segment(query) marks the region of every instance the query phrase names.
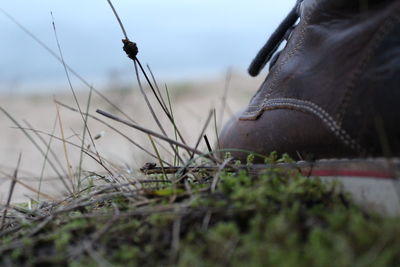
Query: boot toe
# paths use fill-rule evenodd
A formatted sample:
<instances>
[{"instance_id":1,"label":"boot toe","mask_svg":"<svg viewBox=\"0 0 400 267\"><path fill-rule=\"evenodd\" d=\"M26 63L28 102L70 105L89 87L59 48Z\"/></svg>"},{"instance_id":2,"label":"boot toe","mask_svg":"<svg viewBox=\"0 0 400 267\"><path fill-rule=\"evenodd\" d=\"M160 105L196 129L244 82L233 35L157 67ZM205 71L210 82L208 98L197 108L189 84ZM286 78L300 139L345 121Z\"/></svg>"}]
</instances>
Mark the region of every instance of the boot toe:
<instances>
[{"instance_id":1,"label":"boot toe","mask_svg":"<svg viewBox=\"0 0 400 267\"><path fill-rule=\"evenodd\" d=\"M266 156L275 150L279 154L287 153L292 157L296 159L311 159L336 156L336 157L345 156L350 157L356 154L352 150L345 146L324 124L319 118L307 113L283 109L265 111L257 120L241 120L234 116L225 126L219 138L220 144L220 148L224 151L229 151L236 158L244 162L248 154L252 153L259 154ZM258 162L264 160L260 157L256 157Z\"/></svg>"}]
</instances>

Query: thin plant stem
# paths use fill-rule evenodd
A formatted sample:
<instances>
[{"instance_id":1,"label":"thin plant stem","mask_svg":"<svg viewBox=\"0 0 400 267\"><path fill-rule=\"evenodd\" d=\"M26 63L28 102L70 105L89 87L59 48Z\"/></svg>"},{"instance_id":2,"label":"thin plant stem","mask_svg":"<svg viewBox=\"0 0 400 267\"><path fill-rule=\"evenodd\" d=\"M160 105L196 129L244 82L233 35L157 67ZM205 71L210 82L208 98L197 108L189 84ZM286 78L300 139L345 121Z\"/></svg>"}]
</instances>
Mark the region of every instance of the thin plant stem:
<instances>
[{"instance_id":1,"label":"thin plant stem","mask_svg":"<svg viewBox=\"0 0 400 267\"><path fill-rule=\"evenodd\" d=\"M50 146L49 148L49 153L53 156L54 160L57 164L64 174L64 176L66 176L68 175L66 169L65 171L64 166L61 162L58 156L53 150ZM47 141L40 135L36 133L35 132L35 136L46 146L47 149L48 145L48 141ZM29 128L34 128L28 121L24 120L23 121L27 126ZM47 163L50 159L44 155L46 161ZM57 118L55 118L55 123L57 122Z\"/></svg>"},{"instance_id":2,"label":"thin plant stem","mask_svg":"<svg viewBox=\"0 0 400 267\"><path fill-rule=\"evenodd\" d=\"M153 139L151 136L152 135L148 135L150 141L156 154L160 165L162 170L164 179L167 180L168 180L167 176L164 170L164 166L157 148Z\"/></svg>"},{"instance_id":3,"label":"thin plant stem","mask_svg":"<svg viewBox=\"0 0 400 267\"><path fill-rule=\"evenodd\" d=\"M107 1L111 8L118 22L121 29L126 40L130 40L129 39L127 35L126 31L121 20L112 3L111 0L107 0Z\"/></svg>"},{"instance_id":4,"label":"thin plant stem","mask_svg":"<svg viewBox=\"0 0 400 267\"><path fill-rule=\"evenodd\" d=\"M223 120L225 111L227 105L227 101L228 93L229 91L232 78L232 70L230 67L227 71L225 81L224 90L223 95L221 99L221 107L220 114L218 122L218 127L222 127Z\"/></svg>"},{"instance_id":5,"label":"thin plant stem","mask_svg":"<svg viewBox=\"0 0 400 267\"><path fill-rule=\"evenodd\" d=\"M81 150L81 146L67 140L68 139L58 137L42 131L31 128L23 128L20 126L19 125L19 129L25 132L27 131L31 131L48 136L49 136L55 139L56 140L60 141L78 149ZM114 175L105 165L104 160L105 162L104 157L101 162L98 160L95 153L89 150L85 149L84 148L84 153L91 158L101 166L105 169L104 170L108 172L110 176L114 176ZM71 194L74 193L70 191L69 193Z\"/></svg>"},{"instance_id":6,"label":"thin plant stem","mask_svg":"<svg viewBox=\"0 0 400 267\"><path fill-rule=\"evenodd\" d=\"M50 137L46 147L46 152L42 166L41 173L40 175L38 188L37 201L39 202L40 195L42 183L46 166L48 156L51 149L51 145L53 138L54 137ZM56 129L57 123L57 117L54 121L52 131L52 135L54 135Z\"/></svg>"},{"instance_id":7,"label":"thin plant stem","mask_svg":"<svg viewBox=\"0 0 400 267\"><path fill-rule=\"evenodd\" d=\"M59 53L65 73L66 76L68 81L69 86L73 96L75 102L77 106L83 122L84 126L84 134L87 131L93 146L100 161L101 161L101 158L98 152L90 131L87 125L87 121L85 119L78 100L70 78L68 70L66 66L61 47L58 36L54 18L52 13L51 12L53 29ZM91 86L90 88L90 92L89 93L91 98L92 88ZM79 181L79 176L78 179Z\"/></svg>"},{"instance_id":8,"label":"thin plant stem","mask_svg":"<svg viewBox=\"0 0 400 267\"><path fill-rule=\"evenodd\" d=\"M102 120L97 117L90 114L84 114L86 115L92 119L96 120L117 133L123 137L127 140L132 144L141 150L146 153L150 156L154 158L157 158L157 156L153 154L149 151L140 145L131 138L126 135L117 129L106 122ZM55 102L59 104L59 105L65 108L74 112L79 112L78 110L74 108L62 103L58 101ZM164 164L171 165L171 164L167 163L169 162L163 161Z\"/></svg>"},{"instance_id":9,"label":"thin plant stem","mask_svg":"<svg viewBox=\"0 0 400 267\"><path fill-rule=\"evenodd\" d=\"M151 135L167 142L171 144L176 145L190 152L206 157L215 162L218 162L213 156L205 154L204 153L199 151L184 144L178 142L165 136L140 126L132 123L123 119L119 118L116 116L106 112L98 109L96 112L106 117L124 124L132 128L134 128L140 131Z\"/></svg>"},{"instance_id":10,"label":"thin plant stem","mask_svg":"<svg viewBox=\"0 0 400 267\"><path fill-rule=\"evenodd\" d=\"M183 144L187 145L184 139L179 130L176 126L174 121L171 115L166 107L164 107L153 86L147 74L138 58L137 57L134 61L139 67L148 84L156 98L159 104L167 117L173 125L175 128ZM139 80L138 76L137 74L137 77Z\"/></svg>"},{"instance_id":11,"label":"thin plant stem","mask_svg":"<svg viewBox=\"0 0 400 267\"><path fill-rule=\"evenodd\" d=\"M43 150L39 145L28 132L24 129L23 128L4 108L0 106L0 111L1 111L17 126L32 143L44 157L46 154ZM53 170L58 176L62 182L69 193L73 193L72 192L62 175L60 173L55 166L52 161L50 161L47 157L47 160L49 164Z\"/></svg>"},{"instance_id":12,"label":"thin plant stem","mask_svg":"<svg viewBox=\"0 0 400 267\"><path fill-rule=\"evenodd\" d=\"M13 179L12 179L8 196L5 209L3 213L2 222L1 221L0 231L3 230L4 226L5 226L5 222L8 210L15 187L15 185L17 181L18 172L21 160L22 154L23 153L20 153L18 159L17 165L13 175Z\"/></svg>"},{"instance_id":13,"label":"thin plant stem","mask_svg":"<svg viewBox=\"0 0 400 267\"><path fill-rule=\"evenodd\" d=\"M221 148L219 138L218 126L217 122L216 111L214 108L214 115L213 113L214 117L213 115L214 119L214 126L215 134L217 142L217 149L220 149Z\"/></svg>"},{"instance_id":14,"label":"thin plant stem","mask_svg":"<svg viewBox=\"0 0 400 267\"><path fill-rule=\"evenodd\" d=\"M172 120L173 120L175 140L178 141L178 128L176 127L173 110L172 106L169 91L167 85L165 85L165 89L167 97L168 103L169 108ZM174 166L176 166L178 164L177 159L177 154L179 154L179 148L180 147L176 146L176 153L178 153L174 155Z\"/></svg>"},{"instance_id":15,"label":"thin plant stem","mask_svg":"<svg viewBox=\"0 0 400 267\"><path fill-rule=\"evenodd\" d=\"M88 88L93 90L97 95L114 109L120 113L127 119L135 123L135 122L130 116L111 101L107 97L94 87L85 79L77 72L64 61L64 63L60 56L41 40L34 34L30 31L23 25L20 23L12 16L0 7L0 12L11 21L35 42L52 56L58 61L66 66L69 72L72 74L82 83Z\"/></svg>"},{"instance_id":16,"label":"thin plant stem","mask_svg":"<svg viewBox=\"0 0 400 267\"><path fill-rule=\"evenodd\" d=\"M16 185L17 184L27 189L36 194L39 194L40 196L52 201L56 201L56 197L54 197L42 192L38 192L38 190L31 186L27 184L20 180L22 179L20 178L16 181ZM12 180L14 179L12 175L5 175L8 179Z\"/></svg>"},{"instance_id":17,"label":"thin plant stem","mask_svg":"<svg viewBox=\"0 0 400 267\"><path fill-rule=\"evenodd\" d=\"M80 190L81 182L81 174L82 170L83 158L84 153L83 152L86 135L86 129L88 129L87 125L88 119L89 109L90 107L92 94L93 90L91 89L90 89L87 102L86 112L84 122L85 126L84 127L82 136L81 149L79 162L78 171L78 186L77 190L79 191ZM98 154L96 147L94 147L97 154ZM94 146L94 139L92 139L92 142Z\"/></svg>"},{"instance_id":18,"label":"thin plant stem","mask_svg":"<svg viewBox=\"0 0 400 267\"><path fill-rule=\"evenodd\" d=\"M158 125L163 134L167 137L166 134L154 113L153 109L148 100L141 85L140 78L138 72L137 65L138 65L147 82L151 89L159 104L166 115L175 126L172 118L170 113L169 113L160 93L160 98L155 90L153 85L150 80L139 59L135 56L134 60L135 71L138 83L141 91L153 117ZM125 40L128 41L129 39L126 32L122 22L111 1L112 0L107 0L116 18L125 37ZM183 161L173 146L172 149L182 163ZM178 129L176 129L183 143L186 144L183 138Z\"/></svg>"},{"instance_id":19,"label":"thin plant stem","mask_svg":"<svg viewBox=\"0 0 400 267\"><path fill-rule=\"evenodd\" d=\"M212 109L209 113L209 114L206 121L200 134L198 138L194 148L197 149L209 124L214 113L214 112ZM193 159L194 155L194 153L192 153L190 157L190 159Z\"/></svg>"},{"instance_id":20,"label":"thin plant stem","mask_svg":"<svg viewBox=\"0 0 400 267\"><path fill-rule=\"evenodd\" d=\"M75 192L74 176L72 172L72 166L69 159L67 146L66 145L66 140L64 134L63 124L61 118L59 107L56 103L57 116L59 124L60 130L61 135L62 139L64 154L67 166L68 174L69 175L73 191Z\"/></svg>"},{"instance_id":21,"label":"thin plant stem","mask_svg":"<svg viewBox=\"0 0 400 267\"><path fill-rule=\"evenodd\" d=\"M203 137L205 141L207 148L210 153L212 153L212 148L208 139L207 135L204 135Z\"/></svg>"},{"instance_id":22,"label":"thin plant stem","mask_svg":"<svg viewBox=\"0 0 400 267\"><path fill-rule=\"evenodd\" d=\"M187 144L185 140L177 127L174 119L173 112L171 106L171 101L172 100L168 99L170 109L169 110L163 98L156 80L154 75L149 65L147 65L147 67L149 71L153 81L156 89L160 97L161 101L162 102L159 102L163 109L167 117L173 126L174 128L175 133L179 135L179 137L182 142L182 143ZM152 85L148 78L146 79L150 87L152 89ZM141 68L143 74L144 74L146 78L147 76L143 68ZM139 60L137 59L139 66L141 66ZM153 92L155 95L155 92L153 88Z\"/></svg>"},{"instance_id":23,"label":"thin plant stem","mask_svg":"<svg viewBox=\"0 0 400 267\"><path fill-rule=\"evenodd\" d=\"M134 61L134 63L138 65L142 73L145 78L145 79L153 93L156 98L156 99L164 112L169 119L171 116L166 108L163 104L155 90L153 85L150 80L139 59L137 57Z\"/></svg>"},{"instance_id":24,"label":"thin plant stem","mask_svg":"<svg viewBox=\"0 0 400 267\"><path fill-rule=\"evenodd\" d=\"M162 133L165 137L168 137L164 129L154 111L148 99L141 83L139 72L138 73L137 61L134 61L135 72L140 90L150 111L155 121ZM177 155L180 161L183 163L183 159L178 155ZM170 143L172 150L176 152L174 146L173 147Z\"/></svg>"},{"instance_id":25,"label":"thin plant stem","mask_svg":"<svg viewBox=\"0 0 400 267\"><path fill-rule=\"evenodd\" d=\"M171 116L172 118L171 110L168 110L168 108L162 95L157 82L153 73L149 65L147 63L146 66L150 74L155 87L160 98L161 102L163 106L168 112Z\"/></svg>"}]
</instances>

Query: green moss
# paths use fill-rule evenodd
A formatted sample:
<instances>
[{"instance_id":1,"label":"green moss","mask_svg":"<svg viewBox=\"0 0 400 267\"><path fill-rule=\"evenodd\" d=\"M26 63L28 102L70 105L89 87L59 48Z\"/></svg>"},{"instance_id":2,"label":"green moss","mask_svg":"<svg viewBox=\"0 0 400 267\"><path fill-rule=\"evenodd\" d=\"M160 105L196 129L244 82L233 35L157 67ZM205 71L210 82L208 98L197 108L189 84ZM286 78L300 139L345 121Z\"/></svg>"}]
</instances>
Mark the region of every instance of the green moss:
<instances>
[{"instance_id":1,"label":"green moss","mask_svg":"<svg viewBox=\"0 0 400 267\"><path fill-rule=\"evenodd\" d=\"M118 196L113 199L96 203L78 211L73 211L58 215L34 236L27 236L38 224L27 226L23 231L2 236L0 244L0 264L10 262L19 265L53 264L79 266L95 266L98 259L81 247L84 242L89 242L97 256L116 266L152 266L156 265L171 266L329 266L396 266L400 265L400 219L389 219L366 213L352 203L351 199L340 193L336 184L327 184L318 179L310 179L302 176L297 172L273 168L258 176L250 176L244 171L237 173L222 173L216 191L205 191L207 184L193 184L193 194L176 195L176 190L172 186L162 190L167 194L151 194L152 202L139 206L134 205L137 200ZM17 241L21 242L17 249L2 249L2 245L10 246ZM271 155L270 162L288 161ZM141 197L150 197L146 191ZM101 211L101 216L92 216Z\"/></svg>"},{"instance_id":2,"label":"green moss","mask_svg":"<svg viewBox=\"0 0 400 267\"><path fill-rule=\"evenodd\" d=\"M23 250L21 248L17 248L12 251L10 257L11 255L11 259L16 260L17 260L21 257L23 256Z\"/></svg>"},{"instance_id":3,"label":"green moss","mask_svg":"<svg viewBox=\"0 0 400 267\"><path fill-rule=\"evenodd\" d=\"M170 225L175 219L176 217L177 216L173 213L157 213L149 216L146 221L151 224L157 227L161 227Z\"/></svg>"},{"instance_id":4,"label":"green moss","mask_svg":"<svg viewBox=\"0 0 400 267\"><path fill-rule=\"evenodd\" d=\"M141 250L137 247L125 245L122 245L114 254L113 256L117 262L127 263L130 262L135 262L138 258L141 252Z\"/></svg>"}]
</instances>

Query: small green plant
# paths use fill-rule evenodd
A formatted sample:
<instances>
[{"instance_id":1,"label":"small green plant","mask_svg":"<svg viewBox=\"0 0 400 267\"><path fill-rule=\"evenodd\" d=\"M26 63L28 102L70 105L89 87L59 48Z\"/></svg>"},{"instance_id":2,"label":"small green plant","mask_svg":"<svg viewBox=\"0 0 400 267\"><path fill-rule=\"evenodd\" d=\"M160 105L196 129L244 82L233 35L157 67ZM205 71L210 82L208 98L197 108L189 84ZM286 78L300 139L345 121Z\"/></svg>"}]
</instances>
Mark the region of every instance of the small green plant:
<instances>
[{"instance_id":1,"label":"small green plant","mask_svg":"<svg viewBox=\"0 0 400 267\"><path fill-rule=\"evenodd\" d=\"M247 157L246 162L247 166L251 166L254 162L255 158L255 155L253 154L249 154Z\"/></svg>"}]
</instances>

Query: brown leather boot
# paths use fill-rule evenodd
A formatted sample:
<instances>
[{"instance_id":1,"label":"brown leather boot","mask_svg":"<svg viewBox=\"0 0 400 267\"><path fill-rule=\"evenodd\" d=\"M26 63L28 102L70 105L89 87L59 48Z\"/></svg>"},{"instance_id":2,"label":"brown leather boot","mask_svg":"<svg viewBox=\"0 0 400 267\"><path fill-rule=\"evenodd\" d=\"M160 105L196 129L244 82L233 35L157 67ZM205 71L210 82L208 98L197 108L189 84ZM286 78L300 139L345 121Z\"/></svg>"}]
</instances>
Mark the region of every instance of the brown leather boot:
<instances>
[{"instance_id":1,"label":"brown leather boot","mask_svg":"<svg viewBox=\"0 0 400 267\"><path fill-rule=\"evenodd\" d=\"M249 69L250 74L257 75L264 65L270 61L270 71L266 79L251 101L248 107L236 117L231 119L225 127L220 136L221 149L232 149L232 154L243 161L247 153L237 151L244 150L266 155L273 151L280 153L287 153L295 158L321 158L383 156L400 156L400 0L306 0L297 2L296 6L256 57ZM286 35L288 43L275 59L270 60L275 52ZM299 17L299 23L293 27Z\"/></svg>"}]
</instances>

